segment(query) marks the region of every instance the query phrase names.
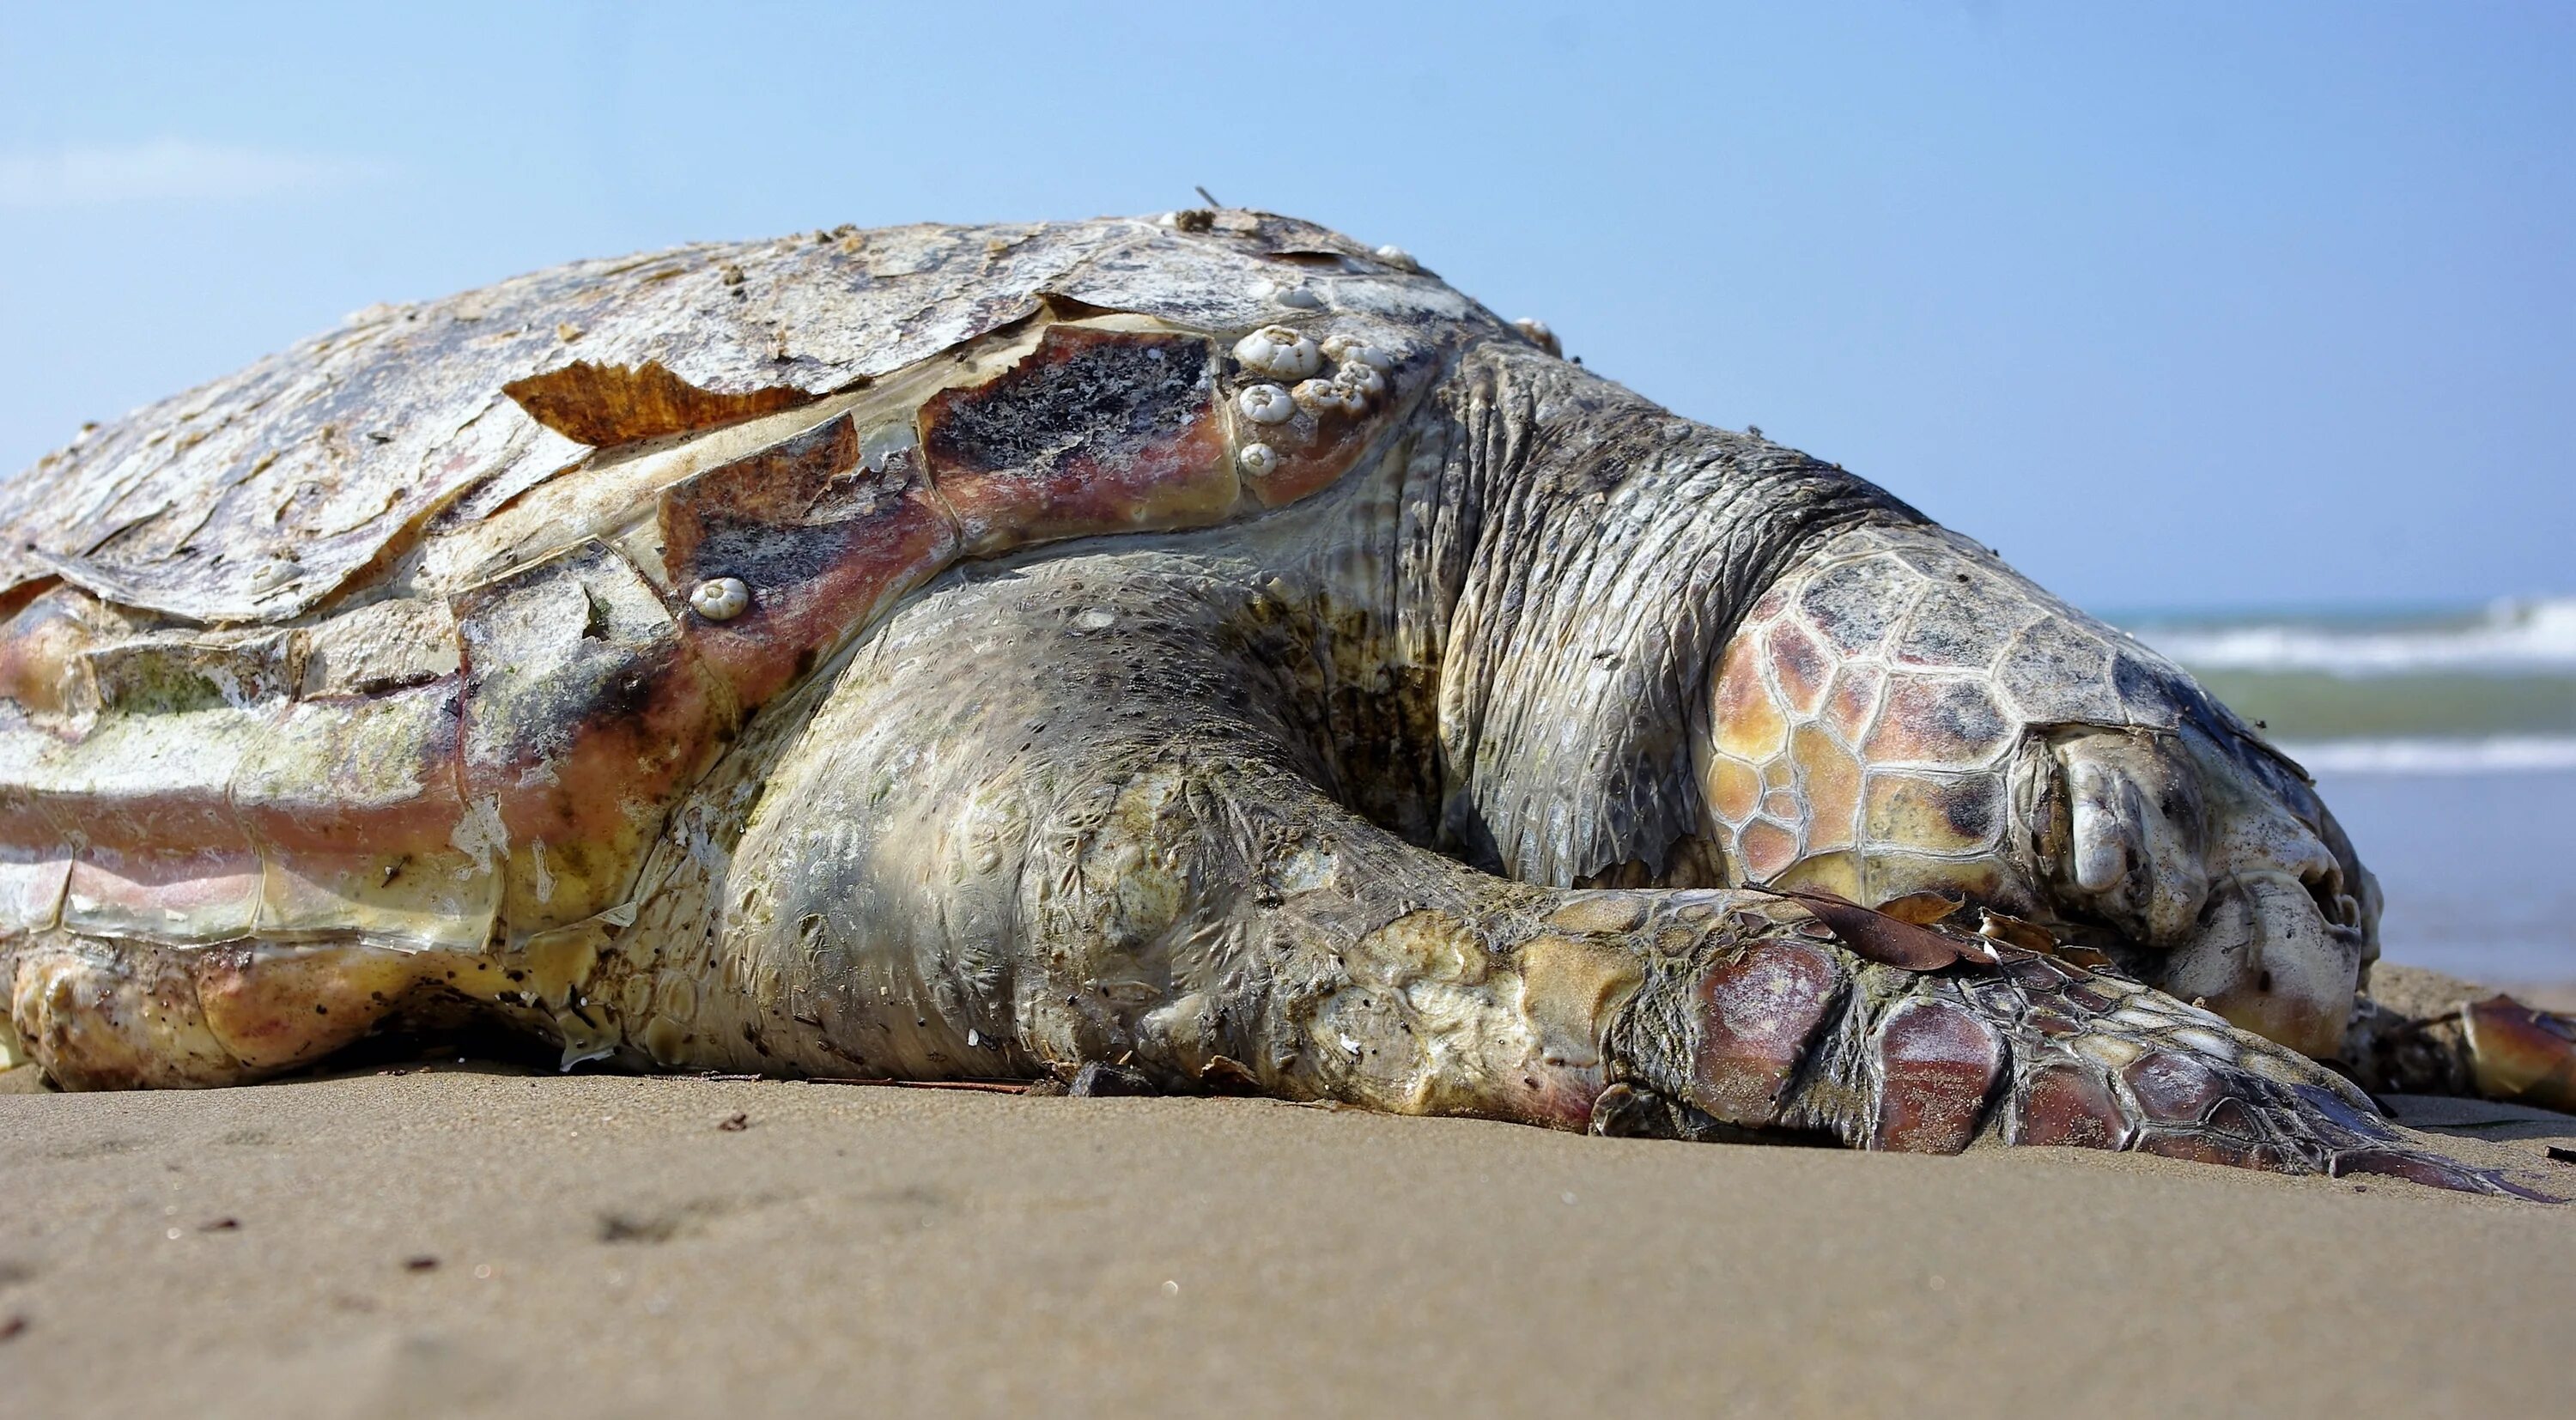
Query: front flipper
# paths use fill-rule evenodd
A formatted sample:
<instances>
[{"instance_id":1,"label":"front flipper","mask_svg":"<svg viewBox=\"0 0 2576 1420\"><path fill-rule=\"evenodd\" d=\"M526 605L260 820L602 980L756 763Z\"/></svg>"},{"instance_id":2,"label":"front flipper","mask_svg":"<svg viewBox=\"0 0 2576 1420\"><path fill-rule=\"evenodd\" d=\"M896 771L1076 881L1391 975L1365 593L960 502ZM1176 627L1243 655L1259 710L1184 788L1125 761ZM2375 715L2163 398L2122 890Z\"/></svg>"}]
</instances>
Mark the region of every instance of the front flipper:
<instances>
[{"instance_id":1,"label":"front flipper","mask_svg":"<svg viewBox=\"0 0 2576 1420\"><path fill-rule=\"evenodd\" d=\"M1858 1147L1953 1152L1978 1139L2135 1149L2286 1171L2388 1170L2442 1186L2503 1193L2511 1187L2424 1151L2324 1070L2137 984L2028 959L2003 964L1886 941L1891 920L1752 890L1579 890L1533 886L1479 871L1356 815L1334 797L1333 718L1282 578L1246 585L1219 559L1130 552L1058 558L936 585L890 620L879 644L842 676L771 771L719 892L714 980L746 995L740 1029L699 1030L697 1049L740 1048L752 1069L906 1076L1075 1074L1088 1063L1121 1064L1165 1090L1242 1090L1412 1114L1470 1115L1577 1129L1630 1125L1700 1137L1827 1136Z\"/></svg>"},{"instance_id":2,"label":"front flipper","mask_svg":"<svg viewBox=\"0 0 2576 1420\"><path fill-rule=\"evenodd\" d=\"M1706 1137L1787 1131L1821 1133L1858 1148L1953 1153L1979 1141L2124 1150L2291 1174L2386 1174L2441 1188L2528 1198L2543 1196L2444 1156L2382 1118L2359 1090L2303 1057L2152 989L2036 955L1925 974L1864 959L1833 939L1766 933L1660 968L1614 1028L1610 1053L1633 1078L1596 1110L1596 1129Z\"/></svg>"}]
</instances>

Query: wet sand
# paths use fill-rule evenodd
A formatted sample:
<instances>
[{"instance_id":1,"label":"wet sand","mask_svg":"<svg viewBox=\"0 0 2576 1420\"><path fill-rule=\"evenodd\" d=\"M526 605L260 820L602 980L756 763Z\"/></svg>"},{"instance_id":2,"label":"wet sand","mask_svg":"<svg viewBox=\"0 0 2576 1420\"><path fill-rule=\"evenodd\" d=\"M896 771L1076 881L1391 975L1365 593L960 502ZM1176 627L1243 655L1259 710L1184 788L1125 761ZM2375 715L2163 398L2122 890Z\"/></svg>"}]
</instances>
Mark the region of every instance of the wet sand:
<instances>
[{"instance_id":1,"label":"wet sand","mask_svg":"<svg viewBox=\"0 0 2576 1420\"><path fill-rule=\"evenodd\" d=\"M2392 1181L2296 1180L2069 1150L1989 1151L1954 1159L1590 1139L1486 1122L1415 1120L1246 1100L1072 1100L756 1081L534 1076L452 1065L189 1094L1 1095L0 1388L12 1415L255 1415L1268 1414L1445 1409L1574 1414L1650 1404L1712 1414L2161 1413L2173 1408L2497 1416L2562 1411L2576 1392L2576 1210L2448 1195ZM2576 1120L2499 1106L2426 1102L2471 1158L2515 1161L2576 1194L2576 1169L2545 1162L2544 1143L2576 1144Z\"/></svg>"}]
</instances>

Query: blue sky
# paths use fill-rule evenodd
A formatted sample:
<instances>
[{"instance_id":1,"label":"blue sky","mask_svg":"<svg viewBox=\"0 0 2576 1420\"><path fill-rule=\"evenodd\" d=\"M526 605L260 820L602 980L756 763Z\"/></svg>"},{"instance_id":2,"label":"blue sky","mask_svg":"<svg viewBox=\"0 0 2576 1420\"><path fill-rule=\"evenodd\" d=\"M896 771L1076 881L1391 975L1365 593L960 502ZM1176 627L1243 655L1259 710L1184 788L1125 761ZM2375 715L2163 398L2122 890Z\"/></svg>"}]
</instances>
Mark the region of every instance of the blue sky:
<instances>
[{"instance_id":1,"label":"blue sky","mask_svg":"<svg viewBox=\"0 0 2576 1420\"><path fill-rule=\"evenodd\" d=\"M1766 432L1868 474L2082 602L2105 608L2417 603L2576 589L2576 8L2555 4L2065 6L1992 2L1887 6L984 5L265 7L0 4L0 468L24 465L77 426L213 376L378 300L431 296L572 257L818 226L1152 212L1191 202L1191 186L1404 246L1489 305L1549 320L1589 364L1694 417Z\"/></svg>"}]
</instances>

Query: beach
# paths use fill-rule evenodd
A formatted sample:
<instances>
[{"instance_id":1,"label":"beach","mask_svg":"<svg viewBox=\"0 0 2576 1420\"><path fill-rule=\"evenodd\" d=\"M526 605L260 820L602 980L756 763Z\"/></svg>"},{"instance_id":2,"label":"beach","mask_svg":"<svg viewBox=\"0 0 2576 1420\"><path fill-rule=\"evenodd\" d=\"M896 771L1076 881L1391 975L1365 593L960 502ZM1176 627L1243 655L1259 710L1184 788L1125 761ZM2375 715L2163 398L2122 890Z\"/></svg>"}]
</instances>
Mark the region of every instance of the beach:
<instances>
[{"instance_id":1,"label":"beach","mask_svg":"<svg viewBox=\"0 0 2576 1420\"><path fill-rule=\"evenodd\" d=\"M1954 1158L1585 1138L1522 1127L1227 1099L1063 1099L761 1081L547 1075L451 1064L186 1094L0 1095L0 1390L25 1417L177 1413L238 1416L1282 1413L1335 1410L1590 1413L1638 1407L1743 1415L2280 1413L2530 1415L2563 1407L2576 1371L2565 1344L2576 1301L2576 1211L2384 1182L2296 1179L2068 1149L1982 1150ZM2450 1149L2576 1190L2576 1169L2543 1160L2546 1144L2576 1145L2576 1119L2459 1102L2403 1102L2411 1118L2454 1120Z\"/></svg>"}]
</instances>

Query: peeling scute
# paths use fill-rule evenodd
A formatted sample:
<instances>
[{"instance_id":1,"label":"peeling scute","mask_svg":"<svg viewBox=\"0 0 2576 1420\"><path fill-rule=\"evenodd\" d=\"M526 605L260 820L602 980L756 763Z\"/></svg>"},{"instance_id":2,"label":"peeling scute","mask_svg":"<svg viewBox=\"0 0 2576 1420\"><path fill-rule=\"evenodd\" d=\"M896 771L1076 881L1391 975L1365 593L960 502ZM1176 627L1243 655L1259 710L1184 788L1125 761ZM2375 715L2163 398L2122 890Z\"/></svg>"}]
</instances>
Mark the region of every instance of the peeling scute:
<instances>
[{"instance_id":1,"label":"peeling scute","mask_svg":"<svg viewBox=\"0 0 2576 1420\"><path fill-rule=\"evenodd\" d=\"M59 647L90 688L80 715L33 719L18 705L0 708L0 931L70 929L181 945L263 936L330 935L390 946L477 945L489 928L489 877L447 845L457 825L456 756L460 702L452 625L393 603L308 628L242 633L168 631L126 635L105 645ZM378 694L344 693L300 704L294 698L312 679L307 637L342 648L385 639L411 626L410 672L446 659L444 681ZM322 677L327 688L354 692L347 663ZM54 630L62 618L31 607ZM394 651L378 647L379 669Z\"/></svg>"},{"instance_id":2,"label":"peeling scute","mask_svg":"<svg viewBox=\"0 0 2576 1420\"><path fill-rule=\"evenodd\" d=\"M38 596L0 627L0 695L37 717L52 720L75 720L95 712L99 701L89 673L88 652L133 629L132 622L79 588L58 586Z\"/></svg>"},{"instance_id":3,"label":"peeling scute","mask_svg":"<svg viewBox=\"0 0 2576 1420\"><path fill-rule=\"evenodd\" d=\"M287 621L386 562L383 554L450 510L478 519L582 460L586 447L679 433L851 389L1038 314L1053 297L1208 331L1248 329L1279 313L1281 291L1312 288L1323 309L1346 320L1499 322L1436 279L1381 263L1349 239L1289 218L1226 211L1197 233L1131 220L838 231L574 263L417 306L381 307L224 378L96 428L0 485L0 591L55 573L112 600L203 621Z\"/></svg>"},{"instance_id":4,"label":"peeling scute","mask_svg":"<svg viewBox=\"0 0 2576 1420\"><path fill-rule=\"evenodd\" d=\"M75 932L150 940L211 941L246 935L256 922L261 870L255 846L231 810L228 793L234 768L274 726L269 711L225 708L106 718L37 780L44 810L74 850L61 924Z\"/></svg>"},{"instance_id":5,"label":"peeling scute","mask_svg":"<svg viewBox=\"0 0 2576 1420\"><path fill-rule=\"evenodd\" d=\"M436 511L485 482L527 485L576 460L582 447L502 396L505 387L580 360L597 367L658 368L711 397L784 390L815 397L903 367L1037 312L1040 288L1096 252L1148 229L1136 221L983 227L921 226L683 248L642 257L575 263L415 307L381 308L239 372L101 427L0 485L0 587L55 572L114 600L203 620L281 620L309 610Z\"/></svg>"},{"instance_id":6,"label":"peeling scute","mask_svg":"<svg viewBox=\"0 0 2576 1420\"><path fill-rule=\"evenodd\" d=\"M424 685L455 673L460 667L460 646L453 614L443 600L407 597L359 607L322 621L307 630L299 698L359 696Z\"/></svg>"},{"instance_id":7,"label":"peeling scute","mask_svg":"<svg viewBox=\"0 0 2576 1420\"><path fill-rule=\"evenodd\" d=\"M959 534L922 472L917 449L906 445L866 458L859 430L846 414L770 449L692 477L664 492L659 513L665 565L677 591L720 576L738 578L754 591L748 610L730 621L687 618L688 639L745 710L765 702L890 604L956 559Z\"/></svg>"},{"instance_id":8,"label":"peeling scute","mask_svg":"<svg viewBox=\"0 0 2576 1420\"><path fill-rule=\"evenodd\" d=\"M790 386L767 386L736 393L722 393L693 385L652 359L633 367L580 361L506 384L503 391L536 421L578 442L603 447L708 429L793 408L812 401L816 395Z\"/></svg>"},{"instance_id":9,"label":"peeling scute","mask_svg":"<svg viewBox=\"0 0 2576 1420\"><path fill-rule=\"evenodd\" d=\"M1048 284L1048 292L1100 309L1140 312L1196 329L1247 331L1299 309L1327 310L1344 315L1400 315L1407 320L1467 321L1500 332L1503 324L1463 295L1430 276L1398 271L1345 247L1337 264L1326 268L1273 258L1294 248L1323 246L1322 240L1297 233L1247 234L1228 242L1222 230L1205 238L1156 228L1138 238L1102 252ZM1283 303L1281 293L1295 289L1309 291L1320 306L1300 307Z\"/></svg>"},{"instance_id":10,"label":"peeling scute","mask_svg":"<svg viewBox=\"0 0 2576 1420\"><path fill-rule=\"evenodd\" d=\"M458 841L465 814L457 780L464 702L463 676L451 673L426 684L366 696L338 697L295 705L235 770L234 804L263 855L260 932L268 936L341 935L392 947L473 949L487 938L497 906L499 874Z\"/></svg>"},{"instance_id":11,"label":"peeling scute","mask_svg":"<svg viewBox=\"0 0 2576 1420\"><path fill-rule=\"evenodd\" d=\"M651 585L611 547L594 541L550 562L459 596L455 606L465 649L466 698L462 780L472 841L503 867L503 916L514 934L544 930L587 917L621 901L670 793L701 766L719 731L731 725L731 708L686 650L675 622Z\"/></svg>"},{"instance_id":12,"label":"peeling scute","mask_svg":"<svg viewBox=\"0 0 2576 1420\"><path fill-rule=\"evenodd\" d=\"M142 715L228 706L238 708L290 698L302 680L304 634L299 630L280 630L240 636L170 632L125 639L90 648L82 653L102 711Z\"/></svg>"},{"instance_id":13,"label":"peeling scute","mask_svg":"<svg viewBox=\"0 0 2576 1420\"><path fill-rule=\"evenodd\" d=\"M939 491L957 516L969 553L983 555L1041 540L1120 531L1204 526L1227 516L1239 499L1239 487L1227 460L1223 423L1216 413L1213 353L1204 337L1055 325L1048 328L1029 357L984 384L940 392L920 410L920 440Z\"/></svg>"}]
</instances>

